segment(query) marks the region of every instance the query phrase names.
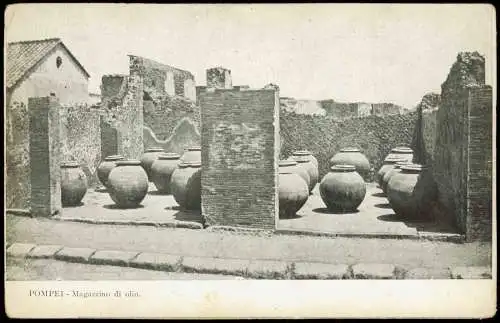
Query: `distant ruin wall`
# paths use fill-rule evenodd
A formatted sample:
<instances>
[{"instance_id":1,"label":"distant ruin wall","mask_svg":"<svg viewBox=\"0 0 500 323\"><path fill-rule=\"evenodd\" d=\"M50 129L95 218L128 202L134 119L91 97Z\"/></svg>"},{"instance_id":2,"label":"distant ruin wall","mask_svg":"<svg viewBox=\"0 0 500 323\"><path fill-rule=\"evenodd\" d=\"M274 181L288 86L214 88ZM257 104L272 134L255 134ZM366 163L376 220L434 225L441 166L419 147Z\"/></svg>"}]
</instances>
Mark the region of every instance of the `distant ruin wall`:
<instances>
[{"instance_id":1,"label":"distant ruin wall","mask_svg":"<svg viewBox=\"0 0 500 323\"><path fill-rule=\"evenodd\" d=\"M164 140L172 135L174 129L181 120L185 118L189 118L194 123L199 130L200 128L200 108L193 102L182 97L176 96L163 96L161 99L153 101L144 101L144 125L150 128L159 140Z\"/></svg>"},{"instance_id":2,"label":"distant ruin wall","mask_svg":"<svg viewBox=\"0 0 500 323\"><path fill-rule=\"evenodd\" d=\"M281 110L280 115L281 143L281 158L285 158L291 155L294 150L308 149L318 159L320 176L324 176L329 170L329 159L343 147L359 147L370 162L375 171L381 167L383 160L393 147L401 145L411 146L417 114L413 113L380 117L374 116L355 118L339 121L329 117L301 115Z\"/></svg>"}]
</instances>

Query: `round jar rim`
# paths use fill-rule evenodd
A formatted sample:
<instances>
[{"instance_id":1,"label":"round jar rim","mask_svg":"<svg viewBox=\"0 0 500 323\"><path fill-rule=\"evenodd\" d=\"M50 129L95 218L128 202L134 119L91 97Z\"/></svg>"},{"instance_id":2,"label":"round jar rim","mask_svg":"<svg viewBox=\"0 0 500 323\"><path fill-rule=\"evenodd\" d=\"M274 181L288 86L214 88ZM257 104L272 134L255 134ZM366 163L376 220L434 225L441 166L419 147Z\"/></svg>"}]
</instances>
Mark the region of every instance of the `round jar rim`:
<instances>
[{"instance_id":1,"label":"round jar rim","mask_svg":"<svg viewBox=\"0 0 500 323\"><path fill-rule=\"evenodd\" d=\"M65 161L67 162L62 162L60 166L62 168L76 168L80 167L80 164L78 162L74 161Z\"/></svg>"},{"instance_id":2,"label":"round jar rim","mask_svg":"<svg viewBox=\"0 0 500 323\"><path fill-rule=\"evenodd\" d=\"M288 160L283 160L279 161L279 167L283 167L294 166L298 163L296 161Z\"/></svg>"},{"instance_id":3,"label":"round jar rim","mask_svg":"<svg viewBox=\"0 0 500 323\"><path fill-rule=\"evenodd\" d=\"M199 146L192 146L194 147L190 147L186 150L191 151L201 151L201 147Z\"/></svg>"},{"instance_id":4,"label":"round jar rim","mask_svg":"<svg viewBox=\"0 0 500 323\"><path fill-rule=\"evenodd\" d=\"M358 148L352 147L345 147L347 148L343 148L339 151L342 152L358 152L362 151Z\"/></svg>"},{"instance_id":5,"label":"round jar rim","mask_svg":"<svg viewBox=\"0 0 500 323\"><path fill-rule=\"evenodd\" d=\"M413 150L411 148L407 147L400 146L402 147L396 147L391 150L392 153L396 153L411 154L413 153Z\"/></svg>"},{"instance_id":6,"label":"round jar rim","mask_svg":"<svg viewBox=\"0 0 500 323\"><path fill-rule=\"evenodd\" d=\"M405 171L412 172L419 172L428 169L428 166L420 164L416 164L410 163L409 164L403 165L400 166L400 169Z\"/></svg>"},{"instance_id":7,"label":"round jar rim","mask_svg":"<svg viewBox=\"0 0 500 323\"><path fill-rule=\"evenodd\" d=\"M299 163L306 163L310 162L310 160L304 156L297 156L295 159L296 162Z\"/></svg>"},{"instance_id":8,"label":"round jar rim","mask_svg":"<svg viewBox=\"0 0 500 323\"><path fill-rule=\"evenodd\" d=\"M146 149L145 153L146 152L163 152L164 150L163 148L159 147L153 147Z\"/></svg>"},{"instance_id":9,"label":"round jar rim","mask_svg":"<svg viewBox=\"0 0 500 323\"><path fill-rule=\"evenodd\" d=\"M125 158L121 155L110 155L106 157L103 159L106 161L112 161L124 159Z\"/></svg>"},{"instance_id":10,"label":"round jar rim","mask_svg":"<svg viewBox=\"0 0 500 323\"><path fill-rule=\"evenodd\" d=\"M330 167L330 171L337 172L348 172L355 171L356 169L354 165L340 164L336 165L334 165Z\"/></svg>"},{"instance_id":11,"label":"round jar rim","mask_svg":"<svg viewBox=\"0 0 500 323\"><path fill-rule=\"evenodd\" d=\"M401 157L393 156L388 156L384 161L384 163L395 164L399 162L402 162L407 160Z\"/></svg>"},{"instance_id":12,"label":"round jar rim","mask_svg":"<svg viewBox=\"0 0 500 323\"><path fill-rule=\"evenodd\" d=\"M191 161L193 162L188 162L186 163L188 166L189 167L197 168L202 166L202 163L199 161Z\"/></svg>"},{"instance_id":13,"label":"round jar rim","mask_svg":"<svg viewBox=\"0 0 500 323\"><path fill-rule=\"evenodd\" d=\"M293 154L295 156L307 156L312 154L307 150L296 150L298 151L294 151Z\"/></svg>"},{"instance_id":14,"label":"round jar rim","mask_svg":"<svg viewBox=\"0 0 500 323\"><path fill-rule=\"evenodd\" d=\"M176 153L164 153L160 155L159 154L158 159L163 160L172 160L179 159L180 157L180 155Z\"/></svg>"},{"instance_id":15,"label":"round jar rim","mask_svg":"<svg viewBox=\"0 0 500 323\"><path fill-rule=\"evenodd\" d=\"M120 160L116 162L116 165L119 166L140 166L141 164L142 163L138 160L132 159L128 160Z\"/></svg>"}]
</instances>

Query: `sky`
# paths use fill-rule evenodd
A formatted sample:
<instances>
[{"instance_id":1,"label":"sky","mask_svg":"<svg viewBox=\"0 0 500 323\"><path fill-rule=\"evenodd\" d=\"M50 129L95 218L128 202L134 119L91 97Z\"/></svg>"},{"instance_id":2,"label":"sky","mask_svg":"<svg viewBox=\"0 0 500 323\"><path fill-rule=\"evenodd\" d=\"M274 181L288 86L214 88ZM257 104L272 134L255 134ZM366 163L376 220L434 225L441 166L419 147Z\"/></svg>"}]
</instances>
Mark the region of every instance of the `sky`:
<instances>
[{"instance_id":1,"label":"sky","mask_svg":"<svg viewBox=\"0 0 500 323\"><path fill-rule=\"evenodd\" d=\"M274 83L280 86L280 96L288 96L300 99L332 99L343 102L392 102L410 109L420 102L423 95L432 91L438 93L459 51L477 51L486 57L486 83L496 87L496 28L494 7L489 5L413 4L402 5L390 4L226 4L219 5L124 4L19 4L8 7L5 13L5 41L30 40L59 37L90 74L89 90L98 94L102 75L119 73L128 74L128 54L139 55L192 72L198 85L205 85L206 68L222 66L231 70L233 85L248 85L259 88L268 83Z\"/></svg>"}]
</instances>

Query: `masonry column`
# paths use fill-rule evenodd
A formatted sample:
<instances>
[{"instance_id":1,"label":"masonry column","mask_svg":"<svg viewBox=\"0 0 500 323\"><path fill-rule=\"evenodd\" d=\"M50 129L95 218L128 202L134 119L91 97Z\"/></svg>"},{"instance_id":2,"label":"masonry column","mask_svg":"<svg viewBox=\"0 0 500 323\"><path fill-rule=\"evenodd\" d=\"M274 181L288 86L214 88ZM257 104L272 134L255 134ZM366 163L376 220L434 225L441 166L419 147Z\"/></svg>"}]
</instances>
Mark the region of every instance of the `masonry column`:
<instances>
[{"instance_id":1,"label":"masonry column","mask_svg":"<svg viewBox=\"0 0 500 323\"><path fill-rule=\"evenodd\" d=\"M200 98L202 126L202 213L209 226L229 226L265 229L274 229L278 216L278 174L279 142L279 92L275 89L245 91L229 90L213 90L202 93Z\"/></svg>"},{"instance_id":2,"label":"masonry column","mask_svg":"<svg viewBox=\"0 0 500 323\"><path fill-rule=\"evenodd\" d=\"M44 97L42 98L30 98L28 104L28 108L30 119L30 147L29 151L31 163L30 162L31 172L30 178L31 184L31 214L34 216L40 216L49 217L62 212L61 201L60 166L61 151L60 146L59 111L59 105L57 99L53 97Z\"/></svg>"}]
</instances>

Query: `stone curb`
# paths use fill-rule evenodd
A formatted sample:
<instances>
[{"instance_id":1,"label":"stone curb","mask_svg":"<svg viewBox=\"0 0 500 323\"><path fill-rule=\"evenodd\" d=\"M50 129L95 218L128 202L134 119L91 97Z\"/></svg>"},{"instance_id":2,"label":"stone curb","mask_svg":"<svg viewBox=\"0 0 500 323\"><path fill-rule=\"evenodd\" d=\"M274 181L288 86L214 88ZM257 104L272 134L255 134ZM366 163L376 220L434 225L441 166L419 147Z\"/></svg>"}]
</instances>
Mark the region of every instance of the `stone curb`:
<instances>
[{"instance_id":1,"label":"stone curb","mask_svg":"<svg viewBox=\"0 0 500 323\"><path fill-rule=\"evenodd\" d=\"M59 216L56 215L48 219L60 221L75 222L102 225L123 225L150 226L168 228L180 228L198 230L205 230L209 232L226 232L238 234L261 235L271 236L272 235L294 235L324 237L329 237L334 238L339 237L352 238L375 239L423 240L430 241L448 242L462 244L466 242L465 236L460 234L440 234L420 232L413 234L406 234L400 235L396 234L376 233L363 234L347 233L321 232L296 229L288 229L278 228L275 230L269 230L223 226L205 226L200 223L192 221L184 221L178 220L166 222L145 221L137 220L104 220L88 218L69 217ZM18 216L33 217L29 210L19 209L7 209L6 213Z\"/></svg>"},{"instance_id":2,"label":"stone curb","mask_svg":"<svg viewBox=\"0 0 500 323\"><path fill-rule=\"evenodd\" d=\"M172 228L180 228L193 229L198 230L203 229L203 225L199 223L190 221L181 221L177 220L172 222L157 222L151 221L129 220L103 220L88 218L68 217L61 216L57 217L53 217L53 219L58 221L75 222L92 224L121 225L133 225L150 226Z\"/></svg>"},{"instance_id":3,"label":"stone curb","mask_svg":"<svg viewBox=\"0 0 500 323\"><path fill-rule=\"evenodd\" d=\"M68 262L129 267L171 272L204 273L240 276L248 278L261 279L327 279L331 280L350 279L485 279L492 279L492 267L479 266L444 268L407 268L393 264L371 263L360 263L352 265L311 262L301 262L287 261L200 257L146 252L115 250L98 250L90 248L77 248L54 245L38 245L26 243L13 243L7 250L7 256L18 258L50 258Z\"/></svg>"}]
</instances>

